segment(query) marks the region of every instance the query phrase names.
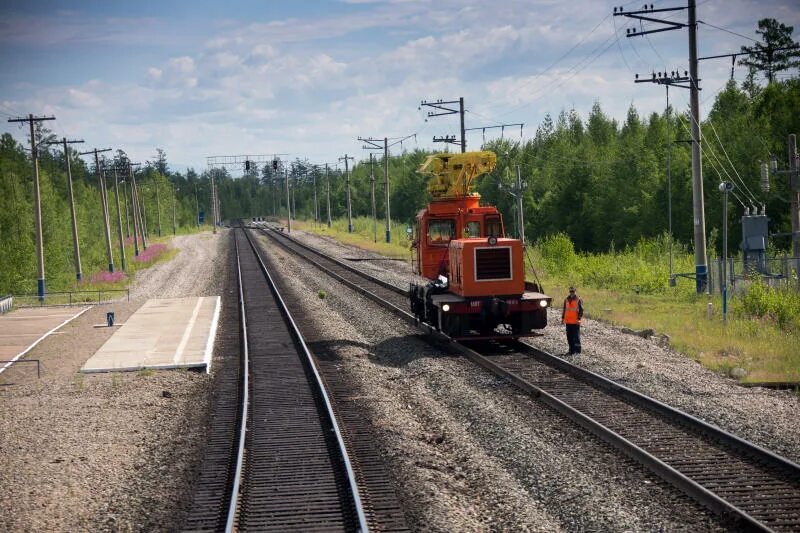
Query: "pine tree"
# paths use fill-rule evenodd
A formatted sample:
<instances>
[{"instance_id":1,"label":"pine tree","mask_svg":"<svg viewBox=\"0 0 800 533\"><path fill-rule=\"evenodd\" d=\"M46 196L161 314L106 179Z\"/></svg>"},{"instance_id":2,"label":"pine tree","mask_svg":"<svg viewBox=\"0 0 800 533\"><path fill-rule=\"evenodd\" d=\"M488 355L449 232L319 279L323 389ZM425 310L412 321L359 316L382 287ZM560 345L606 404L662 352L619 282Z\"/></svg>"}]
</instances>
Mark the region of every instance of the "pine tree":
<instances>
[{"instance_id":1,"label":"pine tree","mask_svg":"<svg viewBox=\"0 0 800 533\"><path fill-rule=\"evenodd\" d=\"M757 42L753 47L742 46L741 51L750 55L738 61L740 65L753 67L759 71L765 72L769 83L773 82L777 72L800 66L800 46L792 39L793 27L785 25L772 18L766 18L759 21L756 33L761 36L763 42ZM779 50L783 48L791 48L795 50Z\"/></svg>"}]
</instances>

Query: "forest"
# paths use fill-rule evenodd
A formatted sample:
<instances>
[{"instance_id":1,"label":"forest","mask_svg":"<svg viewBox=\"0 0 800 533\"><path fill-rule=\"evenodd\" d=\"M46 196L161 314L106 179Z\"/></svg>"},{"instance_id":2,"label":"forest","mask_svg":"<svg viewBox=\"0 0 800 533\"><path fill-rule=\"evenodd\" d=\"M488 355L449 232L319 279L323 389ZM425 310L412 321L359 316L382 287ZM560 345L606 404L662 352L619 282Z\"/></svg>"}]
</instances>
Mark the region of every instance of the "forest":
<instances>
[{"instance_id":1,"label":"forest","mask_svg":"<svg viewBox=\"0 0 800 533\"><path fill-rule=\"evenodd\" d=\"M477 189L485 203L497 205L504 214L507 232L516 235L516 202L511 194L519 165L523 183L523 204L526 239L532 241L557 233L567 233L579 251L599 252L634 245L637 241L662 235L669 230L668 205L671 196L674 239L689 245L692 239L692 197L689 111L670 109L644 117L632 106L621 123L603 112L601 103L596 101L588 117L582 117L574 110L563 110L556 118L546 117L532 138L522 143L504 139L492 140L479 148L498 153L498 169L478 181ZM789 232L789 178L785 175L771 175L768 191L762 190L760 164L776 156L781 170L787 168L787 135L800 132L800 79L788 79L760 87L751 81L740 85L731 80L709 103L708 119L702 121L703 169L706 224L711 248L721 250L722 198L718 190L719 181L732 181L737 185L728 210L730 250L739 248L740 220L745 208L765 209L771 220L770 233ZM237 180L225 179L221 192L223 218L260 213L285 217L286 195L283 176L269 166ZM288 169L297 218L314 219L313 187L316 182L320 218L326 219L325 190L330 179L332 218L346 216L346 178L341 167L330 170L326 180L324 169L297 159ZM389 156L390 214L394 220L410 223L429 199L425 189L428 178L415 172L429 152L414 149ZM371 167L369 160L359 161L350 169L353 216L371 216L370 176L375 175L377 217L384 218L384 163L379 157ZM775 237L772 250L791 248L787 238ZM671 181L667 172L669 156Z\"/></svg>"},{"instance_id":2,"label":"forest","mask_svg":"<svg viewBox=\"0 0 800 533\"><path fill-rule=\"evenodd\" d=\"M567 108L539 124L533 137L521 143L506 139L489 140L482 148L498 153L498 169L480 180L477 189L485 203L496 204L504 214L507 232L516 236L516 201L509 193L515 183L517 165L522 176L525 235L530 242L559 233L569 236L578 251L600 252L634 245L640 240L661 236L669 230L668 203L671 196L674 239L690 247L692 235L692 192L688 110L671 108L643 117L632 105L622 122L606 115L597 101L586 118ZM717 186L723 179L737 184L728 213L730 251L739 249L740 220L745 208L765 209L770 218L770 234L790 231L787 175L771 175L768 192L761 188L760 163L775 156L783 170L787 164L787 136L800 131L800 79L790 78L759 86L751 77L741 85L731 81L704 105L710 106L706 120L702 121L705 212L710 254L721 249L722 201ZM343 167L312 165L300 159L281 162L276 172L271 164L251 167L242 177L231 177L241 169L189 170L183 173L170 170L163 149L143 164L137 175L151 235L156 233L159 203L163 234L171 232L173 193L178 230L195 229L197 209L210 221L210 171L218 182L222 220L258 216L286 216L285 174L287 175L296 218L314 219L314 185L321 219L327 218L326 195L329 183L332 218L346 217L346 176ZM30 151L25 144L4 133L0 145L0 294L35 291L36 269ZM53 135L43 126L36 133L38 143L45 256L48 290L62 290L75 285L65 160L62 145L43 143ZM99 187L93 162L69 148L84 269L87 274L107 269ZM388 160L391 214L393 220L409 224L427 201L426 177L416 171L428 152L395 148ZM350 169L353 216L371 216L370 175L375 177L377 217L384 218L384 162L379 156L371 166L368 159L355 162ZM118 231L113 188L108 187L112 236ZM789 238L776 236L770 244L772 253L790 248ZM124 162L128 156L119 149L108 162Z\"/></svg>"}]
</instances>

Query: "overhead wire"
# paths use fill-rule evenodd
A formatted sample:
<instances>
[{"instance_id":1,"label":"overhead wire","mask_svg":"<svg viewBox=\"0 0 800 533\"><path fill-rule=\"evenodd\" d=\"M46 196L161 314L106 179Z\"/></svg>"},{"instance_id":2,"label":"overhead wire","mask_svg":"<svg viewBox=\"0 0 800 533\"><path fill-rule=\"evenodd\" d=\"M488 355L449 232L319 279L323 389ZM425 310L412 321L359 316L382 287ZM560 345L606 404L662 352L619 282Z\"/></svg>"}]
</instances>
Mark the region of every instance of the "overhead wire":
<instances>
[{"instance_id":1,"label":"overhead wire","mask_svg":"<svg viewBox=\"0 0 800 533\"><path fill-rule=\"evenodd\" d=\"M721 181L724 181L722 174L723 172L730 182L735 183L737 182L727 170L722 162L715 152L711 144L703 142L704 137L700 127L700 148L701 154L706 151L710 156L707 160L719 177ZM741 184L743 193L747 198L751 205L759 205L763 203L758 201L749 189L737 172L735 176L739 177L739 182L737 185ZM678 115L684 127L691 137L691 132L685 120L682 115ZM696 123L690 112L689 117ZM718 168L714 161L719 165L719 169ZM722 173L718 170L722 169Z\"/></svg>"},{"instance_id":2,"label":"overhead wire","mask_svg":"<svg viewBox=\"0 0 800 533\"><path fill-rule=\"evenodd\" d=\"M733 35L758 43L757 40L750 37L719 26L713 25L715 24L708 23L702 20L698 20L697 22L721 31L726 32Z\"/></svg>"},{"instance_id":3,"label":"overhead wire","mask_svg":"<svg viewBox=\"0 0 800 533\"><path fill-rule=\"evenodd\" d=\"M750 196L754 198L754 196L744 181L739 174L735 167L731 161L723 144L717 133L712 119L707 121L711 126L714 134L724 154L726 159L731 167Z\"/></svg>"}]
</instances>

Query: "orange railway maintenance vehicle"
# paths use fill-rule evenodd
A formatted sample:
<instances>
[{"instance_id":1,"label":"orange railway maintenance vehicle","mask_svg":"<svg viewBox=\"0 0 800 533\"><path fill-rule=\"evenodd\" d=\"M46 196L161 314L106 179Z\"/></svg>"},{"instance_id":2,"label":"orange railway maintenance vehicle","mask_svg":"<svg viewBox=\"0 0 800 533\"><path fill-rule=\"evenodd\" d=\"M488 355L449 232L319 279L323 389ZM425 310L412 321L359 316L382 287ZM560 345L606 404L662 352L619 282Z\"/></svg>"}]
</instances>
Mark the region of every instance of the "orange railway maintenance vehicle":
<instances>
[{"instance_id":1,"label":"orange railway maintenance vehicle","mask_svg":"<svg viewBox=\"0 0 800 533\"><path fill-rule=\"evenodd\" d=\"M410 308L419 320L430 324L455 339L508 338L535 335L534 330L543 329L547 322L547 309L552 299L541 292L539 284L527 282L525 278L523 242L505 237L502 216L494 206L480 206L480 195L471 190L477 176L493 171L496 165L496 155L489 151L444 154L429 155L418 171L432 175L428 188L433 198L427 208L419 212L412 247L416 249L415 267L416 273L432 281L424 284L410 283Z\"/></svg>"}]
</instances>

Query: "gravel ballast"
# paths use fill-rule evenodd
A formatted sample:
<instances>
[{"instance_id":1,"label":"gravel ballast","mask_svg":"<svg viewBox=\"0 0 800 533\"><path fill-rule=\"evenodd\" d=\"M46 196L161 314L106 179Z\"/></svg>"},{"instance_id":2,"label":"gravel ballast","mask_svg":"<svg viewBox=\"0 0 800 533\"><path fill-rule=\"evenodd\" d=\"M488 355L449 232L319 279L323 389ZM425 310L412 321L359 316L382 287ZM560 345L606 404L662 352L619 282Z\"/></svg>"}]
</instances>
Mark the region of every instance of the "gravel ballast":
<instances>
[{"instance_id":1,"label":"gravel ballast","mask_svg":"<svg viewBox=\"0 0 800 533\"><path fill-rule=\"evenodd\" d=\"M742 387L733 379L705 368L697 362L674 350L657 334L648 339L625 333L621 329L600 321L584 318L581 332L583 352L577 359L567 359L576 364L684 411L797 462L800 462L800 397L791 391ZM564 354L568 349L564 329L560 324L560 308L549 309L548 327L543 330L544 336L527 341L532 345L556 355ZM296 230L292 236L335 257L375 257L376 254L338 243L331 239ZM370 273L403 287L412 279L410 265L398 262L370 261ZM588 312L603 306L602 302L583 301ZM551 295L558 307L565 295Z\"/></svg>"},{"instance_id":2,"label":"gravel ballast","mask_svg":"<svg viewBox=\"0 0 800 533\"><path fill-rule=\"evenodd\" d=\"M191 495L191 485L204 439L211 379L205 374L188 371L141 372L79 375L79 367L111 336L111 329L92 327L105 322L105 311L115 311L118 324L123 322L149 298L220 294L225 262L214 259L224 257L225 235L202 234L175 237L170 245L180 250L175 258L138 273L131 291L131 302L118 302L97 306L40 343L27 357L42 359L42 379L20 364L0 376L0 531L167 531L179 528Z\"/></svg>"},{"instance_id":3,"label":"gravel ballast","mask_svg":"<svg viewBox=\"0 0 800 533\"><path fill-rule=\"evenodd\" d=\"M507 530L512 531L703 531L720 529L713 517L676 490L540 404L463 359L446 354L424 342L414 328L299 261L295 257L260 237L283 274L281 282L289 293L288 299L313 321L306 333L311 346L337 356L342 370L357 385L355 395L380 436L376 443L385 455L413 529L441 531ZM316 238L302 237L311 243Z\"/></svg>"}]
</instances>

